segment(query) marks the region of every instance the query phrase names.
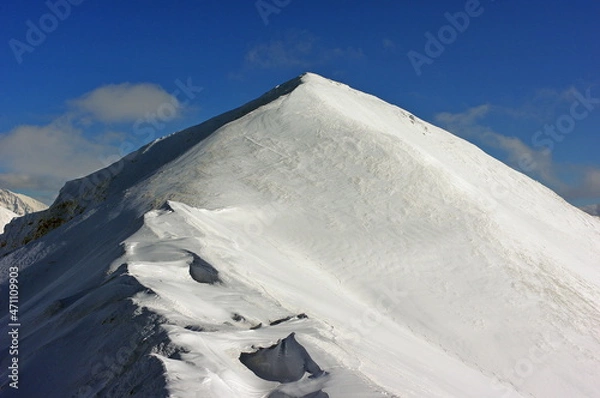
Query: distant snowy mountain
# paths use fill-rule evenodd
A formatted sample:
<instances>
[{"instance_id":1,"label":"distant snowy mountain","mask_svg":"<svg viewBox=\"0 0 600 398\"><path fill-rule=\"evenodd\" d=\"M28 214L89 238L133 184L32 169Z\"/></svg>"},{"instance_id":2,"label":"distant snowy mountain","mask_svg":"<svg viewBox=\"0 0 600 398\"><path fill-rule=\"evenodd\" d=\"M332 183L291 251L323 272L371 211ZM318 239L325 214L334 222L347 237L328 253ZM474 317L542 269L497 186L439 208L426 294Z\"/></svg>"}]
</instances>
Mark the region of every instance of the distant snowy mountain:
<instances>
[{"instance_id":1,"label":"distant snowy mountain","mask_svg":"<svg viewBox=\"0 0 600 398\"><path fill-rule=\"evenodd\" d=\"M48 206L36 200L25 195L14 193L8 190L0 189L0 234L2 234L5 225L9 223L13 218L46 209Z\"/></svg>"},{"instance_id":2,"label":"distant snowy mountain","mask_svg":"<svg viewBox=\"0 0 600 398\"><path fill-rule=\"evenodd\" d=\"M581 207L582 210L594 216L596 216L600 217L600 204L595 204L597 205L590 205Z\"/></svg>"},{"instance_id":3,"label":"distant snowy mountain","mask_svg":"<svg viewBox=\"0 0 600 398\"><path fill-rule=\"evenodd\" d=\"M18 396L47 397L534 397L599 397L600 388L600 221L574 208L545 187L501 163L465 141L375 97L310 73L281 85L251 103L191 128L155 141L108 168L66 184L50 209L14 220L0 238L1 291L6 292L9 267L19 266L19 313ZM9 369L13 357L2 355L0 396L13 396L14 370ZM2 336L12 331L8 314L1 319ZM0 349L9 352L6 338Z\"/></svg>"},{"instance_id":4,"label":"distant snowy mountain","mask_svg":"<svg viewBox=\"0 0 600 398\"><path fill-rule=\"evenodd\" d=\"M9 223L13 218L18 217L18 215L9 210L2 207L0 207L0 234L2 234L4 229L5 225Z\"/></svg>"},{"instance_id":5,"label":"distant snowy mountain","mask_svg":"<svg viewBox=\"0 0 600 398\"><path fill-rule=\"evenodd\" d=\"M48 206L32 198L25 195L12 192L4 189L0 189L0 207L6 208L19 216L47 209Z\"/></svg>"}]
</instances>

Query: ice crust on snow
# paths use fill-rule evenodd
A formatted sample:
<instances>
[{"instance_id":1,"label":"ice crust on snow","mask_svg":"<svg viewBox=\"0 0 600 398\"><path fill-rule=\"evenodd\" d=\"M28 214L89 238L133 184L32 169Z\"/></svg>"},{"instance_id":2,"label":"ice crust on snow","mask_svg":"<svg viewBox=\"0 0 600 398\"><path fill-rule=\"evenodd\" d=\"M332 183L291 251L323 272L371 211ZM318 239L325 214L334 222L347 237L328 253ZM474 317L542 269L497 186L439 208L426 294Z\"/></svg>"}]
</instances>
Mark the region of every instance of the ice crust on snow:
<instances>
[{"instance_id":1,"label":"ice crust on snow","mask_svg":"<svg viewBox=\"0 0 600 398\"><path fill-rule=\"evenodd\" d=\"M26 220L11 223L0 267L20 264L24 321L31 325L24 348L23 377L33 376L23 390L33 396L59 396L287 397L365 397L600 396L597 374L600 370L600 220L574 208L545 187L502 164L465 141L375 97L313 74L304 74L240 108L179 133L158 140L123 159L116 174L104 169L89 177L68 183L51 209ZM238 360L241 354L276 345L291 335L328 375L289 383L264 380ZM49 220L50 215L66 221L22 247L23 237L32 235L26 222ZM76 354L67 348L76 344L83 348Z\"/></svg>"}]
</instances>

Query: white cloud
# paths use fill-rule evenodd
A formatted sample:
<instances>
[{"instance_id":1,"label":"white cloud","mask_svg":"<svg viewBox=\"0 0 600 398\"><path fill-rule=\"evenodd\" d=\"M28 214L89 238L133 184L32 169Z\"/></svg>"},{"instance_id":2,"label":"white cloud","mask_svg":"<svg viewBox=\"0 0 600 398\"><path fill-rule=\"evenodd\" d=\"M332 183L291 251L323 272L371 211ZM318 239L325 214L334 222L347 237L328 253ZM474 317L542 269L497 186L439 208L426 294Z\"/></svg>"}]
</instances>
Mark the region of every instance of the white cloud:
<instances>
[{"instance_id":1,"label":"white cloud","mask_svg":"<svg viewBox=\"0 0 600 398\"><path fill-rule=\"evenodd\" d=\"M69 102L72 107L78 111L88 115L101 122L133 122L144 117L149 113L155 112L162 107L168 107L179 113L180 105L177 99L172 95L168 93L159 86L155 84L145 83L134 84L128 83L121 84L112 84L103 86L85 94L81 97Z\"/></svg>"},{"instance_id":2,"label":"white cloud","mask_svg":"<svg viewBox=\"0 0 600 398\"><path fill-rule=\"evenodd\" d=\"M0 135L0 165L5 172L0 174L0 186L14 190L35 189L43 196L53 195L68 180L79 177L106 166L102 161L104 155L116 152L112 144L111 133L107 136L100 136L96 141L85 137L82 131L74 126L69 116L63 116L44 126L23 125L15 128L7 133Z\"/></svg>"}]
</instances>

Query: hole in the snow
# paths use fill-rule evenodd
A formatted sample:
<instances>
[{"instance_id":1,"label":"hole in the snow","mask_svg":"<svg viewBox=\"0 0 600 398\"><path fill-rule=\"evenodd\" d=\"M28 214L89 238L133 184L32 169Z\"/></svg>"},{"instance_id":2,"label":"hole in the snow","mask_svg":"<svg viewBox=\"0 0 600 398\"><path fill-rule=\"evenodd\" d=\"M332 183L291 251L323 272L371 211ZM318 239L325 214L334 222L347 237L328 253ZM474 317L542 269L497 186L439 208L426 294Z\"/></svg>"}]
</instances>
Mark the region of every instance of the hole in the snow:
<instances>
[{"instance_id":1,"label":"hole in the snow","mask_svg":"<svg viewBox=\"0 0 600 398\"><path fill-rule=\"evenodd\" d=\"M245 317L237 313L233 313L231 317L234 321L239 322L245 321L246 320Z\"/></svg>"},{"instance_id":2,"label":"hole in the snow","mask_svg":"<svg viewBox=\"0 0 600 398\"><path fill-rule=\"evenodd\" d=\"M304 347L296 341L294 332L289 335L289 336L281 340L276 344L267 348L261 348L252 353L242 353L239 358L241 362L259 377L265 380L272 381L277 381L283 383L290 383L300 380L307 371L312 379L324 375L324 372L312 359Z\"/></svg>"},{"instance_id":3,"label":"hole in the snow","mask_svg":"<svg viewBox=\"0 0 600 398\"><path fill-rule=\"evenodd\" d=\"M306 314L302 313L295 316L289 316L275 320L276 321L271 321L269 325L271 326L275 326L282 323L286 322L295 318L296 319L307 319L308 317Z\"/></svg>"},{"instance_id":4,"label":"hole in the snow","mask_svg":"<svg viewBox=\"0 0 600 398\"><path fill-rule=\"evenodd\" d=\"M184 327L187 331L188 330L196 332L200 332L204 331L204 328L197 325L188 325Z\"/></svg>"},{"instance_id":5,"label":"hole in the snow","mask_svg":"<svg viewBox=\"0 0 600 398\"><path fill-rule=\"evenodd\" d=\"M270 322L270 326L274 326L290 320L292 319L292 316L288 316L283 318Z\"/></svg>"},{"instance_id":6,"label":"hole in the snow","mask_svg":"<svg viewBox=\"0 0 600 398\"><path fill-rule=\"evenodd\" d=\"M218 272L213 266L204 260L194 253L190 253L193 258L191 263L189 267L189 272L192 278L196 281L200 283L214 284L220 281L219 277Z\"/></svg>"}]
</instances>

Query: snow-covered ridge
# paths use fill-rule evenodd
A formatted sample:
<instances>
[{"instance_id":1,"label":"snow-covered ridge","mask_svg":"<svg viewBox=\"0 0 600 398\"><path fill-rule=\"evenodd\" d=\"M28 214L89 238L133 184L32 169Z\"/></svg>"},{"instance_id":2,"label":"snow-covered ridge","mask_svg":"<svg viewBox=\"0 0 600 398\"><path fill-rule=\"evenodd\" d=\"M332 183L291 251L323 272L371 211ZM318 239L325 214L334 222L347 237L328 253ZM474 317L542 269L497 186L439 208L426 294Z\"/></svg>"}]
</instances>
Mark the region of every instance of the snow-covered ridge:
<instances>
[{"instance_id":1,"label":"snow-covered ridge","mask_svg":"<svg viewBox=\"0 0 600 398\"><path fill-rule=\"evenodd\" d=\"M20 264L24 321L35 326L28 330L22 372L36 381L26 387L32 396L52 396L53 390L68 396L272 397L454 397L597 396L600 349L600 221L572 207L548 189L495 160L467 142L377 98L309 73L228 114L149 144L110 169L68 184L47 214L68 214L70 219L23 247L17 247L0 259L0 267ZM284 352L290 346L290 357L282 362L269 352ZM262 363L287 370L281 373L257 367ZM63 372L57 372L54 360L60 355Z\"/></svg>"}]
</instances>

